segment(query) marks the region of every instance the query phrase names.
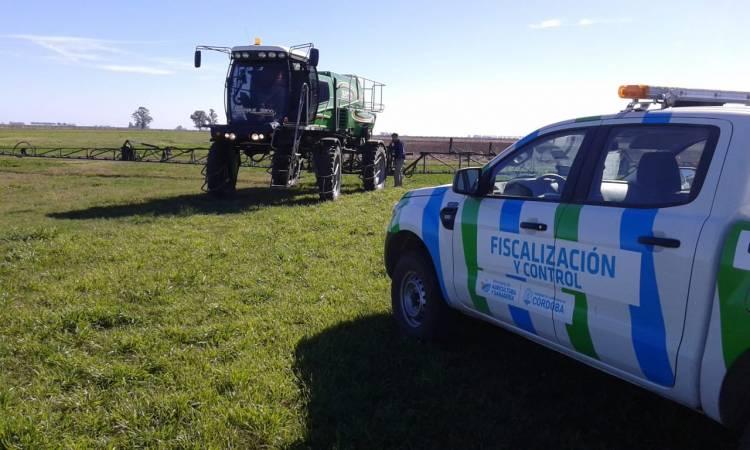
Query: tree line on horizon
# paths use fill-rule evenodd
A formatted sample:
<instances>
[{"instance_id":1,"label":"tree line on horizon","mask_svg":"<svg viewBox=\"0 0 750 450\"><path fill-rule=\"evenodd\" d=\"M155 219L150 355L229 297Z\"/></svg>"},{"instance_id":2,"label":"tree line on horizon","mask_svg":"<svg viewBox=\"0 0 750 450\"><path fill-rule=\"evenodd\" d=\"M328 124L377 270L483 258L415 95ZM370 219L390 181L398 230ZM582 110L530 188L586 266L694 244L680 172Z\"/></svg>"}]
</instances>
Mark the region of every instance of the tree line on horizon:
<instances>
[{"instance_id":1,"label":"tree line on horizon","mask_svg":"<svg viewBox=\"0 0 750 450\"><path fill-rule=\"evenodd\" d=\"M218 115L214 109L210 108L208 113L204 110L195 110L189 117L193 121L195 129L202 130L202 129L218 123ZM128 123L128 128L148 129L153 119L149 109L143 106L139 106L131 115L132 121ZM177 129L183 129L183 126L178 126Z\"/></svg>"}]
</instances>

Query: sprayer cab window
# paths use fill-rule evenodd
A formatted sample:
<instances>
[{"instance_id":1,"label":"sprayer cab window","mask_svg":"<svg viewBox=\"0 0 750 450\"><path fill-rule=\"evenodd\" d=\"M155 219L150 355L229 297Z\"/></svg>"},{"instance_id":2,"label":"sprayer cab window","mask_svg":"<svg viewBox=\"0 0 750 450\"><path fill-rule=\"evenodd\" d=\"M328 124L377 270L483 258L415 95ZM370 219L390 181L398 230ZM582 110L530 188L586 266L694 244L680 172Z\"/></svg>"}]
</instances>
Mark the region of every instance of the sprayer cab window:
<instances>
[{"instance_id":1,"label":"sprayer cab window","mask_svg":"<svg viewBox=\"0 0 750 450\"><path fill-rule=\"evenodd\" d=\"M267 122L271 120L280 120L286 113L289 87L288 71L285 64L271 63L264 63L260 64L237 64L233 67L230 88L230 105L232 120L254 122L258 121Z\"/></svg>"}]
</instances>

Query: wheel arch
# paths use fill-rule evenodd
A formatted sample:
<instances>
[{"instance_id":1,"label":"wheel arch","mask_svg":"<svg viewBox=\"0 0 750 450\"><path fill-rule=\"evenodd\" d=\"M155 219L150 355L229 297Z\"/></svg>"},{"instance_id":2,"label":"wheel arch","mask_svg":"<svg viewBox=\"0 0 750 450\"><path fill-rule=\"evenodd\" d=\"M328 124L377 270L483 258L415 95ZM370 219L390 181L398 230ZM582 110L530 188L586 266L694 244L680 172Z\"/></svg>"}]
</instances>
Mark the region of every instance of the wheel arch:
<instances>
[{"instance_id":1,"label":"wheel arch","mask_svg":"<svg viewBox=\"0 0 750 450\"><path fill-rule=\"evenodd\" d=\"M433 269L437 274L437 269L426 245L416 233L406 230L402 230L395 233L388 233L386 238L384 255L386 271L389 277L392 276L393 272L398 261L398 257L410 251L415 251L431 263Z\"/></svg>"},{"instance_id":2,"label":"wheel arch","mask_svg":"<svg viewBox=\"0 0 750 450\"><path fill-rule=\"evenodd\" d=\"M727 371L722 383L719 399L719 407L721 422L730 428L739 429L747 425L750 420L750 386L747 382L750 377L750 350L747 350L738 357Z\"/></svg>"}]
</instances>

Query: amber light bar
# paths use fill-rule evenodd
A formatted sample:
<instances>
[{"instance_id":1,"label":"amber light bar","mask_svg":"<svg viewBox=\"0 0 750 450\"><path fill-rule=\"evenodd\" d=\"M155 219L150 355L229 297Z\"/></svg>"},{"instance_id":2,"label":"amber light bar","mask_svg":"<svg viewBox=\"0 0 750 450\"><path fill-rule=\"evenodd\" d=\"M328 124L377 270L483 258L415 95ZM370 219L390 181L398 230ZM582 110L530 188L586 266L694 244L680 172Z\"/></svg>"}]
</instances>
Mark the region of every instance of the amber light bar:
<instances>
[{"instance_id":1,"label":"amber light bar","mask_svg":"<svg viewBox=\"0 0 750 450\"><path fill-rule=\"evenodd\" d=\"M621 85L618 90L618 94L620 98L636 100L651 100L673 106L681 104L699 105L703 104L708 105L717 105L731 103L750 105L750 92L679 88L675 87L665 87L642 85Z\"/></svg>"}]
</instances>

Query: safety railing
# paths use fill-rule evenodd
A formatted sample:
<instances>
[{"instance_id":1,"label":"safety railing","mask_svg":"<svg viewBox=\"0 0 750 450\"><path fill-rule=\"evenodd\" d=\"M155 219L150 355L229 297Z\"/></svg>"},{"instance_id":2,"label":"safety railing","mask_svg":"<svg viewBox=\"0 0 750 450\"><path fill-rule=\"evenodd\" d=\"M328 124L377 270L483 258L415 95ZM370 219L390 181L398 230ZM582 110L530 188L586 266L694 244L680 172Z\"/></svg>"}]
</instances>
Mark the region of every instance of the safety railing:
<instances>
[{"instance_id":1,"label":"safety railing","mask_svg":"<svg viewBox=\"0 0 750 450\"><path fill-rule=\"evenodd\" d=\"M379 113L384 111L383 94L384 83L379 82L361 77L356 77L359 79L361 91L362 91L363 107L367 111Z\"/></svg>"}]
</instances>

